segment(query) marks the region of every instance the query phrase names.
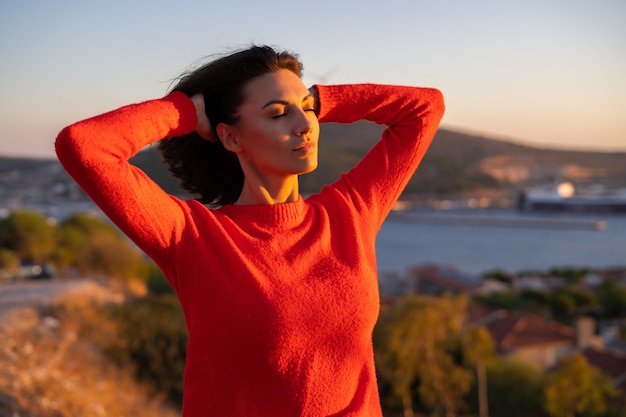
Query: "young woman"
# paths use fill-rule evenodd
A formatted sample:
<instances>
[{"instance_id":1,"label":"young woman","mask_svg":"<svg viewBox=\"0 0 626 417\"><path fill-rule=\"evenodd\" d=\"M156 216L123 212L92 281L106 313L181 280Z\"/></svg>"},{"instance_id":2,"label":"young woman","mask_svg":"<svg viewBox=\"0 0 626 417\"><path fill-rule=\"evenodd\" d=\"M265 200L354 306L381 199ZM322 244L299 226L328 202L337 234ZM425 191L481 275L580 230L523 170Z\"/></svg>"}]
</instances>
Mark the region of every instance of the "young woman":
<instances>
[{"instance_id":1,"label":"young woman","mask_svg":"<svg viewBox=\"0 0 626 417\"><path fill-rule=\"evenodd\" d=\"M183 416L381 416L371 338L379 310L375 249L376 232L416 169L436 131L445 106L439 90L371 84L304 87L300 79L302 67L296 55L258 45L218 59L184 76L167 97L125 107L66 127L56 139L57 155L66 169L99 206L160 267L175 290L184 311L189 336L184 383ZM349 123L364 119L388 126L379 142L354 168L320 192L305 199L298 192L298 175L316 169L319 122ZM146 145L157 142L166 162L183 187L200 197L186 202L166 193L127 160Z\"/></svg>"}]
</instances>

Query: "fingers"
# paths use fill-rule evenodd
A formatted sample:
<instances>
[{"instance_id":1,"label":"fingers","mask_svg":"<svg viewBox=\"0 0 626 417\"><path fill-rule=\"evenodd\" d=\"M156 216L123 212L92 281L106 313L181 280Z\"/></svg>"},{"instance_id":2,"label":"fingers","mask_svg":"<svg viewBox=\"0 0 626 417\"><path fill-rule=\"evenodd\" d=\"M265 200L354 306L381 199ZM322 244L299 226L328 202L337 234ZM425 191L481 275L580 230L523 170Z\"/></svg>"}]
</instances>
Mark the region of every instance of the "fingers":
<instances>
[{"instance_id":1,"label":"fingers","mask_svg":"<svg viewBox=\"0 0 626 417\"><path fill-rule=\"evenodd\" d=\"M202 93L198 93L190 97L196 109L197 120L197 124L195 130L202 138L211 142L216 142L217 138L214 134L209 120L206 115L205 110L204 97Z\"/></svg>"}]
</instances>

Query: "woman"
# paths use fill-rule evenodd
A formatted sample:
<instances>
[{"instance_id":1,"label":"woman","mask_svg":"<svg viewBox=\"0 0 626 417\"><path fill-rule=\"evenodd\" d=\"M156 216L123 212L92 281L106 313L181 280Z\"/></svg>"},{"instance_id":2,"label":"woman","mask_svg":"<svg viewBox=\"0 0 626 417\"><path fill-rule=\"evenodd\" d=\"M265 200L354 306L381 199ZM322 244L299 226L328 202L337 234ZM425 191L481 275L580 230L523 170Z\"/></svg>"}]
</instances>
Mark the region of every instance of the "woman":
<instances>
[{"instance_id":1,"label":"woman","mask_svg":"<svg viewBox=\"0 0 626 417\"><path fill-rule=\"evenodd\" d=\"M436 131L445 106L438 90L380 85L315 86L308 90L300 80L302 66L294 54L256 46L216 60L182 78L171 94L163 98L121 108L65 128L56 139L57 155L67 170L100 207L160 267L175 290L184 311L189 336L184 383L183 416L381 416L371 338L379 310L375 249L376 233L418 165ZM380 142L349 172L317 194L303 200L298 191L298 176L316 168L319 122L349 123L363 119L387 125ZM199 200L184 201L167 194L127 160L142 148L161 139L160 152L184 188L199 195Z\"/></svg>"}]
</instances>

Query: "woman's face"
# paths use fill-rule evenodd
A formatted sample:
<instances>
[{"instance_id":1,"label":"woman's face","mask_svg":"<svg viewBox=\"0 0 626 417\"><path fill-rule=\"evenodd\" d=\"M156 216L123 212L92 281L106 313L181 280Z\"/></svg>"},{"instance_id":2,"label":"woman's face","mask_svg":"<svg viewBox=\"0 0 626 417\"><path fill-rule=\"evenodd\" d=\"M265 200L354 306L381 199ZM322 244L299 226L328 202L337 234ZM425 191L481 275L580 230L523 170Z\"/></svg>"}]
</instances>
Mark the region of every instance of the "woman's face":
<instances>
[{"instance_id":1,"label":"woman's face","mask_svg":"<svg viewBox=\"0 0 626 417\"><path fill-rule=\"evenodd\" d=\"M283 69L260 76L248 82L244 90L246 97L238 112L239 120L232 128L231 134L236 141L236 145L233 149L239 156L245 172L247 168L264 177L284 177L311 172L318 166L318 152L319 124L314 111L314 99L298 76L288 70Z\"/></svg>"}]
</instances>

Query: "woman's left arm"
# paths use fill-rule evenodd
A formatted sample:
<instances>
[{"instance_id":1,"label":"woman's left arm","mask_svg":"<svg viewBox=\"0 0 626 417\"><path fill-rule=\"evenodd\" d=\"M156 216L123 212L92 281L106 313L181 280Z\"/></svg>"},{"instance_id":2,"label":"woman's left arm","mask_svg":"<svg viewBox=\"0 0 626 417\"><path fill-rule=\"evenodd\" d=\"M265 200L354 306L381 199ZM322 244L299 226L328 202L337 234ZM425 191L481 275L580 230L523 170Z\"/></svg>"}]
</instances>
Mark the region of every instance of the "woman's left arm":
<instances>
[{"instance_id":1,"label":"woman's left arm","mask_svg":"<svg viewBox=\"0 0 626 417\"><path fill-rule=\"evenodd\" d=\"M353 201L365 213L380 226L414 173L427 150L436 132L444 112L444 103L442 93L437 89L371 84L359 84L355 85L316 86L319 106L319 122L351 123L360 120L366 120L387 126L379 143L348 173L337 183L338 187L346 187L345 192L351 193Z\"/></svg>"}]
</instances>

